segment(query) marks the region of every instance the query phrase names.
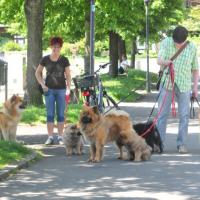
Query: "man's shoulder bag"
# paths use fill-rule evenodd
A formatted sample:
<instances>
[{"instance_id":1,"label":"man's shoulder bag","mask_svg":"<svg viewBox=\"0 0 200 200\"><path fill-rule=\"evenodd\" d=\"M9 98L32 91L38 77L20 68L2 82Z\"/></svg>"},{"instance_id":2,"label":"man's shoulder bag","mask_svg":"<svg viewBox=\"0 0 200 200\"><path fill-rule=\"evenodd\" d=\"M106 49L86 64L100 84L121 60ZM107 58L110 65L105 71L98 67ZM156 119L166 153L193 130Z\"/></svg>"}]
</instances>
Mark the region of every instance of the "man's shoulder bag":
<instances>
[{"instance_id":1,"label":"man's shoulder bag","mask_svg":"<svg viewBox=\"0 0 200 200\"><path fill-rule=\"evenodd\" d=\"M175 53L170 59L172 61L174 61L178 56L184 49L189 43L189 41L186 41ZM163 70L160 70L158 74L158 80L156 84L156 88L158 91L160 87L160 83L163 75Z\"/></svg>"}]
</instances>

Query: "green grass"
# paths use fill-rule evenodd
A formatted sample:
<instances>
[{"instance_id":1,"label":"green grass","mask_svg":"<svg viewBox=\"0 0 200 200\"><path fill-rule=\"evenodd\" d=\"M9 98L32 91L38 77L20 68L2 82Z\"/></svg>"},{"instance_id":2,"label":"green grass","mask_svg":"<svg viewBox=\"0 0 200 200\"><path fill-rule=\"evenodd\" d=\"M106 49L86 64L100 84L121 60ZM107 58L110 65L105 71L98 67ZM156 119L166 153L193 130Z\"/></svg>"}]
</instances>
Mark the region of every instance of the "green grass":
<instances>
[{"instance_id":1,"label":"green grass","mask_svg":"<svg viewBox=\"0 0 200 200\"><path fill-rule=\"evenodd\" d=\"M46 123L46 111L45 106L40 107L32 106L28 106L23 112L21 120L22 123L33 125L43 124ZM82 107L82 103L81 102L78 104L69 104L68 107L66 114L65 112L66 119L68 123L74 123L78 121L78 119L79 113Z\"/></svg>"},{"instance_id":2,"label":"green grass","mask_svg":"<svg viewBox=\"0 0 200 200\"><path fill-rule=\"evenodd\" d=\"M104 75L100 76L102 77L103 84L106 88L108 94L114 98L116 102L118 102L123 99L128 102L133 102L141 95L136 92L131 92L132 91L133 91L137 88L141 90L141 89L145 89L146 83L146 72L138 70L130 69L129 68L128 75L129 76L123 75L121 75L116 78L112 78L108 75ZM25 109L22 116L21 122L32 125L43 124L46 122L46 113L45 106L41 107L37 107L31 106ZM68 123L75 123L77 122L79 118L79 114L82 107L82 102L81 100L79 104L69 104L68 109L66 113L66 119ZM152 73L151 78L152 82L156 82L156 75ZM131 94L128 98L124 99L130 92L132 93Z\"/></svg>"},{"instance_id":3,"label":"green grass","mask_svg":"<svg viewBox=\"0 0 200 200\"><path fill-rule=\"evenodd\" d=\"M111 78L109 77L111 76L105 75L102 76L103 84L110 95L118 102L123 99L124 99L125 102L133 102L141 95L136 92L138 91L132 92L130 91L134 91L136 89L142 90L145 89L146 83L146 72L138 70L130 69L129 68L128 75L129 76L123 75L121 75L116 78ZM155 82L156 80L156 75L154 74L152 74L152 81ZM125 98L130 92L131 94L129 97Z\"/></svg>"},{"instance_id":4,"label":"green grass","mask_svg":"<svg viewBox=\"0 0 200 200\"><path fill-rule=\"evenodd\" d=\"M15 142L1 141L0 142L0 169L1 169L6 166L6 165L15 162L13 161L18 161L23 158L27 155L31 153L32 151L29 149L20 144Z\"/></svg>"}]
</instances>

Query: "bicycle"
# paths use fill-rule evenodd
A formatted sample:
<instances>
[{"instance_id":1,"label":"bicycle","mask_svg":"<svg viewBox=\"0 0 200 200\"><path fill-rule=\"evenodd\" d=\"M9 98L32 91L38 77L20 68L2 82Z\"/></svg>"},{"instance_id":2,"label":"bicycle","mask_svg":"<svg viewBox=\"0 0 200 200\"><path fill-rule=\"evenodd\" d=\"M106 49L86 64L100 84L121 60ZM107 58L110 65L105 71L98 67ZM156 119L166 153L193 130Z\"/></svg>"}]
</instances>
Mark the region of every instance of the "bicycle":
<instances>
[{"instance_id":1,"label":"bicycle","mask_svg":"<svg viewBox=\"0 0 200 200\"><path fill-rule=\"evenodd\" d=\"M111 63L105 63L107 64L100 65L98 69L91 75L83 75L74 77L73 80L74 84L76 89L81 89L82 96L83 96L85 100L85 104L89 106L98 106L99 111L102 113L104 113L107 107L112 108L120 109L118 105L112 97L108 95L108 94L104 86L100 77L99 72L100 70L106 68L106 66L110 64Z\"/></svg>"}]
</instances>

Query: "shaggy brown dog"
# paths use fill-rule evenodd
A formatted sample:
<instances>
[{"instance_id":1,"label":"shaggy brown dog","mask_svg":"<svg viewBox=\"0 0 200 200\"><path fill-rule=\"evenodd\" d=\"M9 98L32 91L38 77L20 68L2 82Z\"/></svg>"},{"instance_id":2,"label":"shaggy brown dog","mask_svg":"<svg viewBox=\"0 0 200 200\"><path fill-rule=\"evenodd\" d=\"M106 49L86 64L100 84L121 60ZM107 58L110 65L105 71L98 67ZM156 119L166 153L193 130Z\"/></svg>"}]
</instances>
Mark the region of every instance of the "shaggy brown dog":
<instances>
[{"instance_id":1,"label":"shaggy brown dog","mask_svg":"<svg viewBox=\"0 0 200 200\"><path fill-rule=\"evenodd\" d=\"M70 124L65 128L63 136L63 140L66 150L66 154L67 156L71 156L74 152L75 153L79 155L82 155L83 151L83 137L80 131L80 128L75 124ZM75 150L76 152L73 151Z\"/></svg>"},{"instance_id":2,"label":"shaggy brown dog","mask_svg":"<svg viewBox=\"0 0 200 200\"><path fill-rule=\"evenodd\" d=\"M141 148L136 148L132 146L138 145L137 146L143 145L147 146L143 140L138 139L139 137L132 128L132 123L129 117L129 114L125 112L120 110L111 112L105 115L101 115L96 107L90 107L84 106L82 111L80 115L80 123L81 131L90 142L90 156L89 161L96 162L100 162L103 157L103 153L104 145L109 142L115 141L120 149L120 159L124 158L123 157L123 153L122 149L123 145L126 147L130 154L135 150L137 151L135 153L139 152ZM139 161L139 155L135 156L135 160ZM141 158L142 160L142 155Z\"/></svg>"},{"instance_id":3,"label":"shaggy brown dog","mask_svg":"<svg viewBox=\"0 0 200 200\"><path fill-rule=\"evenodd\" d=\"M21 117L22 109L24 108L22 98L17 95L13 95L9 100L4 103L2 112L0 112L0 139L2 139L8 141L16 141L16 136L17 126L19 122Z\"/></svg>"}]
</instances>

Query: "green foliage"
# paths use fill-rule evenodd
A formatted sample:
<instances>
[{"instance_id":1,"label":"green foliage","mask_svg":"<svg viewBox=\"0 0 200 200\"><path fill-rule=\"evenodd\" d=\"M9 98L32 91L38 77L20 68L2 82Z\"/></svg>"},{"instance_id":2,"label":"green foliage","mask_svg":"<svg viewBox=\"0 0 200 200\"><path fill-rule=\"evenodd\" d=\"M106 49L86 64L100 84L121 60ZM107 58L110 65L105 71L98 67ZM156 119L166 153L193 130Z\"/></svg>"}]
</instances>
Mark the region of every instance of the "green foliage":
<instances>
[{"instance_id":1,"label":"green foliage","mask_svg":"<svg viewBox=\"0 0 200 200\"><path fill-rule=\"evenodd\" d=\"M29 149L20 144L15 142L1 141L0 142L0 169L1 169L6 166L6 165L15 162L13 161L18 161L23 158L27 155L31 153L32 151Z\"/></svg>"},{"instance_id":2,"label":"green foliage","mask_svg":"<svg viewBox=\"0 0 200 200\"><path fill-rule=\"evenodd\" d=\"M73 43L64 43L62 49L61 53L64 55L70 56L73 55L79 55L84 56L85 50L85 39L81 39L80 41ZM106 50L107 52L109 47L108 40L103 40L105 41L96 41L95 44L95 56L102 56L102 54L106 52Z\"/></svg>"},{"instance_id":3,"label":"green foliage","mask_svg":"<svg viewBox=\"0 0 200 200\"><path fill-rule=\"evenodd\" d=\"M140 0L111 0L107 1L103 0L95 0L96 7L95 12L95 28L96 38L101 41L104 40L105 36L110 30L117 32L124 38L131 38L140 35L141 38L145 36L145 10L144 1ZM44 31L43 40L46 48L48 45L48 39L52 36L56 35L61 36L69 43L79 42L81 38L84 38L85 30L85 23L86 15L88 15L90 6L90 1L82 0L72 0L74 1L64 0L60 1L56 0L45 1L45 10ZM172 25L176 25L183 18L184 4L182 0L155 0L150 2L149 8L150 16L150 36L152 40L158 39L160 35L158 33L164 30L168 30ZM23 8L24 4L24 0L16 0L10 1L0 0L0 23L10 25L9 32L15 33L26 34L26 25ZM99 50L96 51L97 55L99 55Z\"/></svg>"},{"instance_id":4,"label":"green foliage","mask_svg":"<svg viewBox=\"0 0 200 200\"><path fill-rule=\"evenodd\" d=\"M6 43L11 40L10 38L6 37L0 36L0 46L2 46ZM1 47L1 49L2 49L2 48Z\"/></svg>"},{"instance_id":5,"label":"green foliage","mask_svg":"<svg viewBox=\"0 0 200 200\"><path fill-rule=\"evenodd\" d=\"M61 53L64 55L70 56L73 55L82 55L82 56L84 55L85 41L84 39L81 40L75 43L64 43L64 45L63 45Z\"/></svg>"},{"instance_id":6,"label":"green foliage","mask_svg":"<svg viewBox=\"0 0 200 200\"><path fill-rule=\"evenodd\" d=\"M67 56L71 56L72 54L72 47L73 49L72 45L74 45L69 43L64 43L61 51L61 54Z\"/></svg>"},{"instance_id":7,"label":"green foliage","mask_svg":"<svg viewBox=\"0 0 200 200\"><path fill-rule=\"evenodd\" d=\"M22 49L22 47L20 45L13 41L8 41L10 42L5 43L3 47L3 50L6 51L21 51Z\"/></svg>"},{"instance_id":8,"label":"green foliage","mask_svg":"<svg viewBox=\"0 0 200 200\"><path fill-rule=\"evenodd\" d=\"M26 33L26 26L24 10L24 0L5 0L1 0L0 3L0 24L10 25L8 31L13 34L22 34Z\"/></svg>"},{"instance_id":9,"label":"green foliage","mask_svg":"<svg viewBox=\"0 0 200 200\"><path fill-rule=\"evenodd\" d=\"M197 7L193 7L187 10L188 11L184 21L183 21L182 25L186 27L191 33L192 31L192 33L194 36L196 31L197 37L200 33L200 6L195 6Z\"/></svg>"},{"instance_id":10,"label":"green foliage","mask_svg":"<svg viewBox=\"0 0 200 200\"><path fill-rule=\"evenodd\" d=\"M109 48L109 44L108 40L105 40L101 41L96 41L95 44L95 56L104 56L102 54L106 52L106 50L107 52Z\"/></svg>"}]
</instances>

